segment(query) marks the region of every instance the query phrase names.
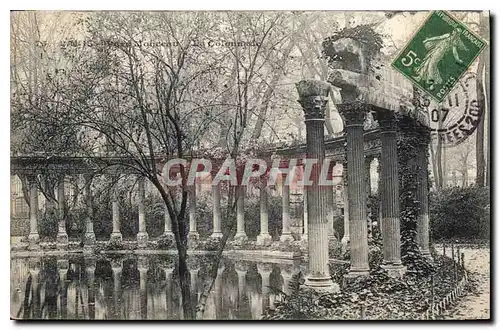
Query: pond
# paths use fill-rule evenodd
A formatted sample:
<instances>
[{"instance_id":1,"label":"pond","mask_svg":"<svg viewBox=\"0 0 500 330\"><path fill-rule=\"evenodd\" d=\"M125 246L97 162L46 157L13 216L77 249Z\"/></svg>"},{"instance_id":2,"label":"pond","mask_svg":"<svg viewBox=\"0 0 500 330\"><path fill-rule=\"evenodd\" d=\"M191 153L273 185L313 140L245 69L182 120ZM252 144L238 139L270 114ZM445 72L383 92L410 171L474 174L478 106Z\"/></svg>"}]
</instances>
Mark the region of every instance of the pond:
<instances>
[{"instance_id":1,"label":"pond","mask_svg":"<svg viewBox=\"0 0 500 330\"><path fill-rule=\"evenodd\" d=\"M155 320L174 320L183 319L180 288L174 256L163 255L139 256L108 255L104 257L94 258L81 255L67 255L63 257L11 258L11 317L19 319L38 319ZM268 263L224 259L206 305L204 319L259 319L264 309L273 305L280 296L279 290L289 293L289 284L295 274L304 267L296 262ZM189 264L193 297L199 298L204 285L209 279L209 273L213 260L209 257L191 257Z\"/></svg>"}]
</instances>

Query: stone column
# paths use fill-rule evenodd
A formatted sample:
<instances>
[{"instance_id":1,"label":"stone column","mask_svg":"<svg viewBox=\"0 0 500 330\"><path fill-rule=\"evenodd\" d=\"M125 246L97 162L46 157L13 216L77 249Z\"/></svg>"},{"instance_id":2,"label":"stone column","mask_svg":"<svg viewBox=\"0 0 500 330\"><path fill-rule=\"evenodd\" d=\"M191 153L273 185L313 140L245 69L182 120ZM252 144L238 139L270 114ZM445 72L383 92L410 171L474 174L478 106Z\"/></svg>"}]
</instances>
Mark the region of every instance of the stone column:
<instances>
[{"instance_id":1,"label":"stone column","mask_svg":"<svg viewBox=\"0 0 500 330\"><path fill-rule=\"evenodd\" d=\"M120 302L121 298L121 283L122 265L122 261L116 260L111 262L112 271L113 273L113 304L112 315L113 319L121 319L121 306Z\"/></svg>"},{"instance_id":2,"label":"stone column","mask_svg":"<svg viewBox=\"0 0 500 330\"><path fill-rule=\"evenodd\" d=\"M368 235L369 238L372 238L372 207L371 203L368 207L369 200L369 196L371 196L371 166L373 158L372 156L365 156L365 165L366 181L365 185L366 185L366 196L367 205Z\"/></svg>"},{"instance_id":3,"label":"stone column","mask_svg":"<svg viewBox=\"0 0 500 330\"><path fill-rule=\"evenodd\" d=\"M138 212L139 230L137 236L137 242L139 248L146 248L148 241L148 235L146 227L146 218L144 201L145 199L145 179L142 175L138 179Z\"/></svg>"},{"instance_id":4,"label":"stone column","mask_svg":"<svg viewBox=\"0 0 500 330\"><path fill-rule=\"evenodd\" d=\"M349 206L349 199L347 189L348 191L347 182L347 178L346 174L347 170L347 165L348 164L344 163L343 168L343 190L344 212L343 216L344 220L344 233L343 237L341 241L344 246L348 246L347 245L350 241L350 233L349 226L350 228Z\"/></svg>"},{"instance_id":5,"label":"stone column","mask_svg":"<svg viewBox=\"0 0 500 330\"><path fill-rule=\"evenodd\" d=\"M118 180L116 177L114 181L114 186L112 189L112 212L113 230L111 234L110 241L117 242L121 242L122 240L122 235L120 231L120 220L119 199Z\"/></svg>"},{"instance_id":6,"label":"stone column","mask_svg":"<svg viewBox=\"0 0 500 330\"><path fill-rule=\"evenodd\" d=\"M376 117L380 124L381 152L381 177L384 182L381 197L381 208L384 230L383 242L384 258L382 268L386 269L390 277L399 277L403 275L406 269L401 262L401 244L400 221L399 193L398 167L396 121L393 111L386 111L378 110Z\"/></svg>"},{"instance_id":7,"label":"stone column","mask_svg":"<svg viewBox=\"0 0 500 330\"><path fill-rule=\"evenodd\" d=\"M164 209L164 231L163 236L170 237L174 238L173 237L174 235L172 231L172 224L169 212L167 207L165 204Z\"/></svg>"},{"instance_id":8,"label":"stone column","mask_svg":"<svg viewBox=\"0 0 500 330\"><path fill-rule=\"evenodd\" d=\"M58 221L59 219L58 227L58 231L56 241L57 241L56 248L64 250L68 248L68 236L66 231L65 204L65 189L64 184L65 178L64 173L58 177L57 189L58 209Z\"/></svg>"},{"instance_id":9,"label":"stone column","mask_svg":"<svg viewBox=\"0 0 500 330\"><path fill-rule=\"evenodd\" d=\"M417 240L422 253L425 257L432 258L429 248L429 198L428 175L428 144L423 142L420 147L418 158L418 164L420 168L417 189L417 197L420 204L417 228L418 239Z\"/></svg>"},{"instance_id":10,"label":"stone column","mask_svg":"<svg viewBox=\"0 0 500 330\"><path fill-rule=\"evenodd\" d=\"M336 216L336 200L334 186L328 186L327 189L328 201L329 199L328 208L328 234L329 240L335 240L335 233L333 225L334 221L334 217ZM328 180L333 180L333 168L336 164L334 160L331 160L330 165L330 167L328 171Z\"/></svg>"},{"instance_id":11,"label":"stone column","mask_svg":"<svg viewBox=\"0 0 500 330\"><path fill-rule=\"evenodd\" d=\"M268 226L268 217L269 219L268 210L268 187L265 186L260 189L260 233L257 237L257 244L261 246L268 246L272 243L272 238L269 233Z\"/></svg>"},{"instance_id":12,"label":"stone column","mask_svg":"<svg viewBox=\"0 0 500 330\"><path fill-rule=\"evenodd\" d=\"M282 233L280 239L280 241L284 242L289 241L295 240L291 234L290 223L291 219L290 212L290 189L289 185L285 184L285 181L283 181L282 194Z\"/></svg>"},{"instance_id":13,"label":"stone column","mask_svg":"<svg viewBox=\"0 0 500 330\"><path fill-rule=\"evenodd\" d=\"M222 220L221 209L220 198L221 200L220 191L220 186L219 184L217 185L213 185L212 187L213 205L213 232L211 236L213 238L220 239L223 235L221 227Z\"/></svg>"},{"instance_id":14,"label":"stone column","mask_svg":"<svg viewBox=\"0 0 500 330\"><path fill-rule=\"evenodd\" d=\"M38 194L37 179L36 175L31 175L27 177L30 191L30 206L29 204L30 212L30 232L28 237L29 243L29 250L37 250L40 248L39 243L40 239L38 231Z\"/></svg>"},{"instance_id":15,"label":"stone column","mask_svg":"<svg viewBox=\"0 0 500 330\"><path fill-rule=\"evenodd\" d=\"M247 236L245 231L244 216L244 196L245 194L244 187L240 185L240 186L236 187L236 194L237 202L236 206L237 212L237 229L235 237L234 235L234 240L237 241L247 240Z\"/></svg>"},{"instance_id":16,"label":"stone column","mask_svg":"<svg viewBox=\"0 0 500 330\"><path fill-rule=\"evenodd\" d=\"M310 178L313 184L304 186L307 192L308 224L308 233L310 233L308 240L309 274L307 275L305 284L317 290L331 292L339 290L339 286L331 280L329 271L328 240L328 221L327 217L328 197L326 190L327 186L319 186L319 179L323 162L325 156L324 143L324 126L325 122L324 118L326 105L328 101L328 95L331 87L328 83L314 80L303 80L296 85L300 97L298 101L301 105L305 113L306 135L306 158L317 160L317 163L313 165Z\"/></svg>"},{"instance_id":17,"label":"stone column","mask_svg":"<svg viewBox=\"0 0 500 330\"><path fill-rule=\"evenodd\" d=\"M96 240L95 234L93 228L93 222L92 217L93 219L92 198L91 187L93 176L92 174L86 174L82 177L84 177L84 194L86 210L86 230L84 238L84 251L88 252L92 251L95 244Z\"/></svg>"},{"instance_id":18,"label":"stone column","mask_svg":"<svg viewBox=\"0 0 500 330\"><path fill-rule=\"evenodd\" d=\"M196 243L199 239L199 234L197 231L196 207L196 185L192 185L194 186L190 187L189 194L189 231L188 240L192 243Z\"/></svg>"},{"instance_id":19,"label":"stone column","mask_svg":"<svg viewBox=\"0 0 500 330\"><path fill-rule=\"evenodd\" d=\"M383 189L383 179L381 173L381 159L379 156L378 161L377 171L378 173L378 189L379 199L382 195ZM383 240L384 232L382 214L381 199L379 203L379 208L378 213L379 211L378 220L378 227L382 238Z\"/></svg>"},{"instance_id":20,"label":"stone column","mask_svg":"<svg viewBox=\"0 0 500 330\"><path fill-rule=\"evenodd\" d=\"M351 260L351 265L348 277L369 276L367 225L365 176L364 153L363 123L369 106L356 102L350 103L338 104L337 107L344 120L347 146L347 173L348 207L350 219L349 226L349 231L352 236L350 240Z\"/></svg>"},{"instance_id":21,"label":"stone column","mask_svg":"<svg viewBox=\"0 0 500 330\"><path fill-rule=\"evenodd\" d=\"M307 240L308 238L308 217L307 198L307 190L304 186L303 191L303 234L301 238L303 240Z\"/></svg>"}]
</instances>

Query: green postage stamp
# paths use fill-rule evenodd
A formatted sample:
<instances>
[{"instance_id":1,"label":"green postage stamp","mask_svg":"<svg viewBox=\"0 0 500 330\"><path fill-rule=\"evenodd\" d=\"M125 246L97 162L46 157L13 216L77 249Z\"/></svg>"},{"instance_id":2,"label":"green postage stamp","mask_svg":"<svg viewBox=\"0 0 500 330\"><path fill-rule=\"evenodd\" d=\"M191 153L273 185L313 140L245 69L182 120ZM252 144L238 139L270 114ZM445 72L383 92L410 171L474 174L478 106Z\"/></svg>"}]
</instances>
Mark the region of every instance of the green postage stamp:
<instances>
[{"instance_id":1,"label":"green postage stamp","mask_svg":"<svg viewBox=\"0 0 500 330\"><path fill-rule=\"evenodd\" d=\"M445 11L434 11L394 61L391 65L439 102L441 102L454 86L484 48L487 43L455 18Z\"/></svg>"}]
</instances>

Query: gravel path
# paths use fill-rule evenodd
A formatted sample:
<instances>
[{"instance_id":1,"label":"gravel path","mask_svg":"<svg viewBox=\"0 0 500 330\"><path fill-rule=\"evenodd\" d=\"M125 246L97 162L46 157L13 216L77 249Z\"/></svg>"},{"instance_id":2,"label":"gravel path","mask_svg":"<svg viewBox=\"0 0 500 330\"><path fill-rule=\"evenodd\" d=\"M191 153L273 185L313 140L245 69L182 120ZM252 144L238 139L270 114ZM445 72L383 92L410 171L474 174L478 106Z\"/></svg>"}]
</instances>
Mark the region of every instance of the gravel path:
<instances>
[{"instance_id":1,"label":"gravel path","mask_svg":"<svg viewBox=\"0 0 500 330\"><path fill-rule=\"evenodd\" d=\"M464 253L465 261L465 266L469 273L469 291L466 296L461 298L454 307L444 313L443 317L448 320L455 319L453 320L462 319L477 320L481 319L485 320L490 318L490 248L466 248L462 247L460 251ZM447 255L451 256L451 252L447 247ZM442 251L441 247L436 250Z\"/></svg>"}]
</instances>

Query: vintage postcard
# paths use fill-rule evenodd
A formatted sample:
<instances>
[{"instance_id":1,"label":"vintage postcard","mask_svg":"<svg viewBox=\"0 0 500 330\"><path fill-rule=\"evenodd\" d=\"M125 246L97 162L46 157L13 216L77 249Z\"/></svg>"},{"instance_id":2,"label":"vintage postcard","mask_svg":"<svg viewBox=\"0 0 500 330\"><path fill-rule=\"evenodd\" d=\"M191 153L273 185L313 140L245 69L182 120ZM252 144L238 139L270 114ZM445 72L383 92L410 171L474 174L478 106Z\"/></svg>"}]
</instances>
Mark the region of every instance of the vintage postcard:
<instances>
[{"instance_id":1,"label":"vintage postcard","mask_svg":"<svg viewBox=\"0 0 500 330\"><path fill-rule=\"evenodd\" d=\"M419 320L490 320L490 297L490 13L486 11L435 11L12 11L10 17L11 173L10 254L10 316L16 320Z\"/></svg>"}]
</instances>

